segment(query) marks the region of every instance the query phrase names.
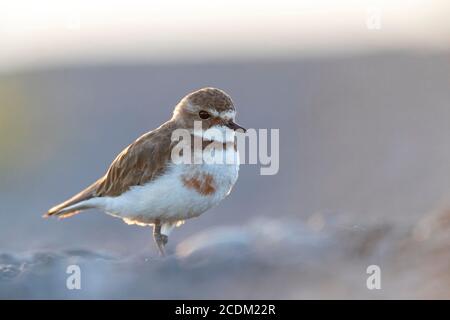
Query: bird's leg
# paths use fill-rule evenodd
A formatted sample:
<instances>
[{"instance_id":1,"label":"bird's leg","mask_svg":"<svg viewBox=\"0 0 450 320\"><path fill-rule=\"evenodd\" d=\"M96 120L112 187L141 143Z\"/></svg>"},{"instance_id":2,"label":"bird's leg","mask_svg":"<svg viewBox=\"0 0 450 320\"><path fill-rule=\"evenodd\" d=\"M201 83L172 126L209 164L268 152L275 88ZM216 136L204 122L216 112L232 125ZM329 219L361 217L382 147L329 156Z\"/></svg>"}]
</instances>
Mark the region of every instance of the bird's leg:
<instances>
[{"instance_id":1,"label":"bird's leg","mask_svg":"<svg viewBox=\"0 0 450 320\"><path fill-rule=\"evenodd\" d=\"M166 256L164 248L168 241L168 236L161 233L161 222L158 220L156 220L154 225L153 232L153 236L156 243L160 252L163 257Z\"/></svg>"}]
</instances>

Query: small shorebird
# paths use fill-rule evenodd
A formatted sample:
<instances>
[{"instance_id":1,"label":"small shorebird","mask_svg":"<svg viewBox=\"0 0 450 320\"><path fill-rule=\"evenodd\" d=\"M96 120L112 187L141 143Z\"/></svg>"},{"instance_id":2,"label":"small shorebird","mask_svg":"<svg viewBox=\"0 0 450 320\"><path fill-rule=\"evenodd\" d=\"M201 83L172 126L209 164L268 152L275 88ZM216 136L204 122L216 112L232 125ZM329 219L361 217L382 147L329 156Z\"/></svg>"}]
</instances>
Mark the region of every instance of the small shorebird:
<instances>
[{"instance_id":1,"label":"small shorebird","mask_svg":"<svg viewBox=\"0 0 450 320\"><path fill-rule=\"evenodd\" d=\"M224 91L214 88L204 88L186 95L176 106L172 118L158 128L143 135L121 152L111 164L106 174L87 188L68 200L50 209L43 217L56 216L60 218L67 218L87 209L99 209L113 216L121 218L128 224L149 225L153 226L153 237L162 255L166 255L164 248L168 240L168 235L173 228L181 224L187 219L197 217L223 200L231 191L238 178L239 164L238 160L233 163L210 163L190 161L190 163L174 163L172 153L177 144L172 138L172 133L176 130L185 130L193 142L189 147L194 147L196 139L201 139L199 150L193 149L194 157L211 145L223 147L223 152L233 154L236 160L239 157L235 140L235 130L246 130L235 123L236 110L230 97ZM210 129L228 133L226 139L218 139L216 135L210 138L205 138L205 134ZM200 123L203 128L199 135L193 123Z\"/></svg>"}]
</instances>

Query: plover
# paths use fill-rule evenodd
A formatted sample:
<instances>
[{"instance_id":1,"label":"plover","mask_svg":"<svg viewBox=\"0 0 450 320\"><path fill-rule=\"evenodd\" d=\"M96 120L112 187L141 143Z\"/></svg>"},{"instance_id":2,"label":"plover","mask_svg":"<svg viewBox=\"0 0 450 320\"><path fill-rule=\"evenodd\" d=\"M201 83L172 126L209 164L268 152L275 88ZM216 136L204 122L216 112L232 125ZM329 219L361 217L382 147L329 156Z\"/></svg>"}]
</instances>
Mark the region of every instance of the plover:
<instances>
[{"instance_id":1,"label":"plover","mask_svg":"<svg viewBox=\"0 0 450 320\"><path fill-rule=\"evenodd\" d=\"M143 135L121 152L112 163L105 175L84 190L68 200L50 209L43 217L56 216L60 218L67 218L87 209L98 209L108 214L122 219L129 224L148 225L153 226L153 236L161 254L165 255L165 247L171 230L188 219L197 217L220 202L229 195L238 178L239 166L239 157L235 140L235 130L246 130L235 123L236 111L232 99L224 91L214 88L203 88L185 96L175 107L172 118L158 128ZM185 130L191 139L190 146L193 152L189 159L193 160L209 146L220 146L228 154L233 154L236 162L208 163L203 161L173 162L173 149L179 145L173 138L174 130ZM227 133L226 138L217 138L217 134L207 139L205 133L212 129ZM198 123L204 129L199 134L195 129ZM200 138L199 150L194 147Z\"/></svg>"}]
</instances>

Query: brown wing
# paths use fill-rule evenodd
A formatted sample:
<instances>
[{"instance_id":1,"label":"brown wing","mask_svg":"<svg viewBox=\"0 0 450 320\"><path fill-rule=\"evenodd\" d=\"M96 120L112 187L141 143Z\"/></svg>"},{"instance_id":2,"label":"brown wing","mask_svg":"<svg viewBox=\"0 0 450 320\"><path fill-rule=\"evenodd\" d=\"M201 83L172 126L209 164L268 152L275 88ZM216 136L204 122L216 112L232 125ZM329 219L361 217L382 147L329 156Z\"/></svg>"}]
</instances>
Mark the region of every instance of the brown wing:
<instances>
[{"instance_id":1,"label":"brown wing","mask_svg":"<svg viewBox=\"0 0 450 320\"><path fill-rule=\"evenodd\" d=\"M82 203L86 200L97 197L108 196L115 197L130 189L130 187L141 185L151 181L163 173L166 168L170 158L172 148L171 135L173 130L174 124L169 122L159 128L142 136L120 153L111 165L106 175L87 188L68 200L54 207L47 212L43 217L49 217L55 215L61 218L65 218L71 216L91 207Z\"/></svg>"},{"instance_id":2,"label":"brown wing","mask_svg":"<svg viewBox=\"0 0 450 320\"><path fill-rule=\"evenodd\" d=\"M171 124L167 123L159 128L142 136L121 152L113 162L110 167L104 178L99 181L96 192L96 196L108 196L115 197L130 189L130 187L135 186L142 185L151 181L162 174L167 167L170 158L172 146L171 145L171 133L173 129Z\"/></svg>"}]
</instances>

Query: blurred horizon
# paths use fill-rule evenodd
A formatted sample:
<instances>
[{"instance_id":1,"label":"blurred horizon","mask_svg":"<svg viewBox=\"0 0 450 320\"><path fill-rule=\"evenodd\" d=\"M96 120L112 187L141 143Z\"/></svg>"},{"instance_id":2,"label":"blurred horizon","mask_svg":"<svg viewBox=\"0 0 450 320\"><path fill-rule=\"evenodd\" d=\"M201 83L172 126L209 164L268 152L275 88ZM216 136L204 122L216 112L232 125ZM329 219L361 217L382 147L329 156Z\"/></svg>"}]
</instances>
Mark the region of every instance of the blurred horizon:
<instances>
[{"instance_id":1,"label":"blurred horizon","mask_svg":"<svg viewBox=\"0 0 450 320\"><path fill-rule=\"evenodd\" d=\"M443 0L426 1L420 0L411 1L399 0L389 1L357 0L332 1L328 0L286 1L241 1L213 2L203 0L187 1L147 1L131 0L125 6L118 1L101 1L47 0L37 2L0 0L0 72L38 67L71 64L122 63L174 63L212 61L229 61L245 59L290 59L303 56L318 56L349 55L361 53L398 50L441 51L450 49L450 22L446 13L450 11L450 3Z\"/></svg>"}]
</instances>

